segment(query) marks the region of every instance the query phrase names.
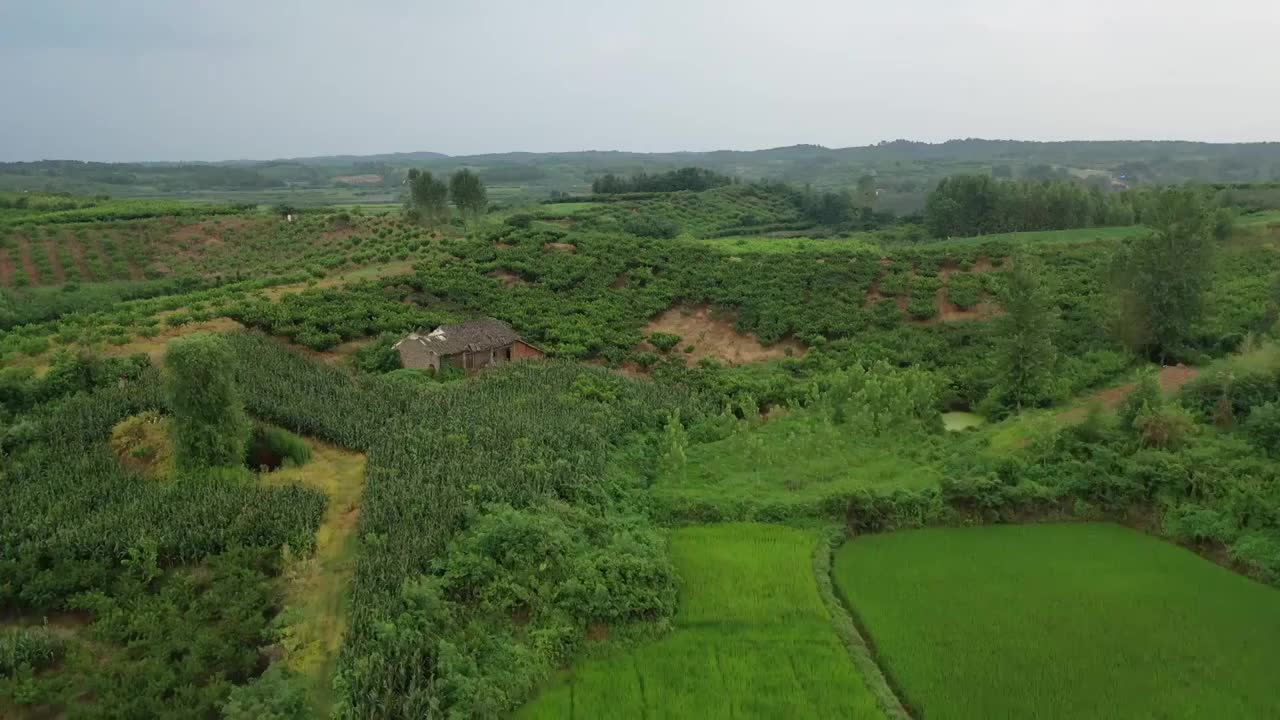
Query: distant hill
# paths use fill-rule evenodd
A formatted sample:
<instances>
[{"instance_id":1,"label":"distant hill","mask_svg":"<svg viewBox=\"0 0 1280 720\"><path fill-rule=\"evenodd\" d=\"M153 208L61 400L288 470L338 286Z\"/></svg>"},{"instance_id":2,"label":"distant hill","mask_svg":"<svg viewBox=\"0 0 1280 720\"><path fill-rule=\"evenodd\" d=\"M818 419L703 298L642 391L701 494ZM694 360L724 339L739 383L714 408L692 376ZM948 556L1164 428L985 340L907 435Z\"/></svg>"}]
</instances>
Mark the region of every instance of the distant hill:
<instances>
[{"instance_id":1,"label":"distant hill","mask_svg":"<svg viewBox=\"0 0 1280 720\"><path fill-rule=\"evenodd\" d=\"M1102 185L1198 182L1280 182L1280 143L1219 144L1175 141L1078 141L1046 142L964 139L936 143L897 140L859 147L829 148L817 145L797 145L760 150L644 153L594 150L543 153L515 152L455 156L425 151L358 156L340 155L258 161L239 160L214 163L90 163L71 161L0 163L0 190L32 190L157 197L178 196L313 204L343 202L385 202L397 196L405 173L411 166L444 174L462 166L477 170L489 185L497 202L532 202L557 192L584 193L594 178L606 173L659 172L693 164L746 180L776 179L823 188L852 188L863 175L875 176L883 208L902 211L919 207L925 193L942 177L961 172L978 172L1016 178L1072 177ZM382 181L353 186L337 178L375 175Z\"/></svg>"}]
</instances>

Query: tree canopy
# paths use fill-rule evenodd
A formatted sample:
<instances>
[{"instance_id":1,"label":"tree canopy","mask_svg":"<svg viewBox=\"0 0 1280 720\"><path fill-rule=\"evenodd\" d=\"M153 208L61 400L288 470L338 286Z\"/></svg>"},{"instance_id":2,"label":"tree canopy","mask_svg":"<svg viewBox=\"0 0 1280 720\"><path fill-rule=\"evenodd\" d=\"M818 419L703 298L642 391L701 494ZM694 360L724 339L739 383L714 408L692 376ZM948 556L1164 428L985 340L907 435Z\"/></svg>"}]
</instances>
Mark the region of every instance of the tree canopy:
<instances>
[{"instance_id":1,"label":"tree canopy","mask_svg":"<svg viewBox=\"0 0 1280 720\"><path fill-rule=\"evenodd\" d=\"M1115 280L1120 304L1119 328L1122 338L1133 350L1161 361L1179 358L1187 353L1204 309L1204 295L1210 284L1215 225L1219 215L1207 203L1203 194L1192 188L1167 188L1156 192L1150 210L1150 222L1155 230L1132 240L1117 256Z\"/></svg>"},{"instance_id":2,"label":"tree canopy","mask_svg":"<svg viewBox=\"0 0 1280 720\"><path fill-rule=\"evenodd\" d=\"M173 437L176 463L182 470L243 465L251 429L234 377L235 357L225 340L218 336L205 333L196 333L170 341L165 357L168 399L173 416Z\"/></svg>"}]
</instances>

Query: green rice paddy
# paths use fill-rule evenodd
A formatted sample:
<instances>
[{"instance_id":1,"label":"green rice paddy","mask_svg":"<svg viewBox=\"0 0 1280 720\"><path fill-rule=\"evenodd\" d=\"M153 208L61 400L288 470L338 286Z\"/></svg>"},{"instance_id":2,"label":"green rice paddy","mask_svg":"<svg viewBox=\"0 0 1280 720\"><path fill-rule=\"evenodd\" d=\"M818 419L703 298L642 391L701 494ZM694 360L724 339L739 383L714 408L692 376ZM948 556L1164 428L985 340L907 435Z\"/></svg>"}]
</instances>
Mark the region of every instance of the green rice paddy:
<instances>
[{"instance_id":1,"label":"green rice paddy","mask_svg":"<svg viewBox=\"0 0 1280 720\"><path fill-rule=\"evenodd\" d=\"M880 664L915 709L929 720L1011 718L1280 718L1275 668L1280 667L1280 591L1258 584L1167 542L1112 524L1049 524L907 531L856 538L838 551L834 566L835 581L877 648Z\"/></svg>"},{"instance_id":2,"label":"green rice paddy","mask_svg":"<svg viewBox=\"0 0 1280 720\"><path fill-rule=\"evenodd\" d=\"M671 550L683 581L674 631L662 639L578 663L517 714L518 719L599 720L630 718L739 718L832 718L855 719L883 717L836 634L813 575L812 554L820 539L814 532L770 525L729 524L686 528L673 532Z\"/></svg>"}]
</instances>

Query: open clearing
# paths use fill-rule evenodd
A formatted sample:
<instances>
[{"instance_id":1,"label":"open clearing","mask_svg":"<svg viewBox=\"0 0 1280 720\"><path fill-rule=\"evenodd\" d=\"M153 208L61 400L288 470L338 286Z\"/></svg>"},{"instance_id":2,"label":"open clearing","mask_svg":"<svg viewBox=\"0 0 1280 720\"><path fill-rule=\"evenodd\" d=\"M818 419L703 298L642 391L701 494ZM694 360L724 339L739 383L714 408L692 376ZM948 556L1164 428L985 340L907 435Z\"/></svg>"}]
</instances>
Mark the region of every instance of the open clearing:
<instances>
[{"instance_id":1,"label":"open clearing","mask_svg":"<svg viewBox=\"0 0 1280 720\"><path fill-rule=\"evenodd\" d=\"M564 218L573 216L588 211L601 205L601 203L595 202L567 202L542 205L537 210L537 216L543 218Z\"/></svg>"},{"instance_id":2,"label":"open clearing","mask_svg":"<svg viewBox=\"0 0 1280 720\"><path fill-rule=\"evenodd\" d=\"M755 337L739 332L730 318L715 313L711 307L703 305L695 307L674 307L654 318L644 327L645 336L659 331L680 336L682 340L672 352L680 352L684 347L692 345L694 349L688 353L683 353L690 366L705 357L727 364L736 365L780 359L784 357L803 355L807 348L795 340L784 340L769 346L762 345Z\"/></svg>"},{"instance_id":3,"label":"open clearing","mask_svg":"<svg viewBox=\"0 0 1280 720\"><path fill-rule=\"evenodd\" d=\"M837 551L834 570L837 585L867 630L886 674L900 686L906 701L930 719L1047 718L1280 718L1280 696L1275 691L1275 668L1280 665L1280 593L1209 562L1184 549L1117 525L1099 523L918 530L860 537Z\"/></svg>"},{"instance_id":4,"label":"open clearing","mask_svg":"<svg viewBox=\"0 0 1280 720\"><path fill-rule=\"evenodd\" d=\"M862 490L887 491L927 487L938 483L940 473L926 461L912 456L902 448L851 439L849 429L834 424L810 411L783 415L748 430L739 431L720 441L690 446L684 467L661 474L652 491L660 506L673 516L736 519L799 517L818 514L828 502Z\"/></svg>"},{"instance_id":5,"label":"open clearing","mask_svg":"<svg viewBox=\"0 0 1280 720\"><path fill-rule=\"evenodd\" d=\"M516 715L527 719L684 718L883 718L831 625L831 617L820 596L812 570L812 555L820 539L813 532L769 525L729 524L678 529L672 536L671 551L682 580L674 633L660 640L610 654L579 663Z\"/></svg>"},{"instance_id":6,"label":"open clearing","mask_svg":"<svg viewBox=\"0 0 1280 720\"><path fill-rule=\"evenodd\" d=\"M355 569L355 536L359 515L359 502L364 486L365 455L311 440L312 458L303 467L282 469L267 476L269 482L277 484L296 483L312 487L326 494L328 504L316 535L315 555L294 561L286 570L286 606L282 636L284 661L290 669L305 677L311 692L311 704L319 717L327 716L332 693L331 681L346 625L345 593Z\"/></svg>"}]
</instances>

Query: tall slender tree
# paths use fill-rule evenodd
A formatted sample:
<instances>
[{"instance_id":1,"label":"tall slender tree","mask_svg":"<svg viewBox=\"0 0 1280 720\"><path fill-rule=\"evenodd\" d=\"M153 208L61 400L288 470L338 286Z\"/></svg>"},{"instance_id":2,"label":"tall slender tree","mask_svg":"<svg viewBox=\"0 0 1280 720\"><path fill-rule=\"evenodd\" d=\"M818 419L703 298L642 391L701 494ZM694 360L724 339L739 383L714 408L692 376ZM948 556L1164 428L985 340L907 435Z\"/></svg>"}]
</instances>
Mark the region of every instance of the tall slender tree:
<instances>
[{"instance_id":1,"label":"tall slender tree","mask_svg":"<svg viewBox=\"0 0 1280 720\"><path fill-rule=\"evenodd\" d=\"M408 173L407 180L409 195L406 205L406 214L416 222L420 222L430 227L436 227L447 222L449 218L448 195L448 188L444 181L435 178L430 172L411 169Z\"/></svg>"},{"instance_id":2,"label":"tall slender tree","mask_svg":"<svg viewBox=\"0 0 1280 720\"><path fill-rule=\"evenodd\" d=\"M1053 338L1057 320L1057 310L1044 283L1044 268L1038 257L1025 253L1013 258L1003 298L1005 313L999 321L996 362L996 382L985 404L989 413L1001 414L1009 410L1019 410L1040 404L1052 397L1054 368L1058 357Z\"/></svg>"},{"instance_id":3,"label":"tall slender tree","mask_svg":"<svg viewBox=\"0 0 1280 720\"><path fill-rule=\"evenodd\" d=\"M1190 352L1190 340L1203 313L1205 294L1210 285L1216 214L1202 192L1191 187L1161 189L1152 199L1149 211L1153 232L1134 239L1117 254L1115 280L1120 306L1117 329L1122 338L1134 351L1162 362L1184 356Z\"/></svg>"},{"instance_id":4,"label":"tall slender tree","mask_svg":"<svg viewBox=\"0 0 1280 720\"><path fill-rule=\"evenodd\" d=\"M449 192L454 204L465 218L474 220L484 213L487 205L487 194L485 186L479 176L466 167L456 171L450 176L449 185Z\"/></svg>"}]
</instances>

